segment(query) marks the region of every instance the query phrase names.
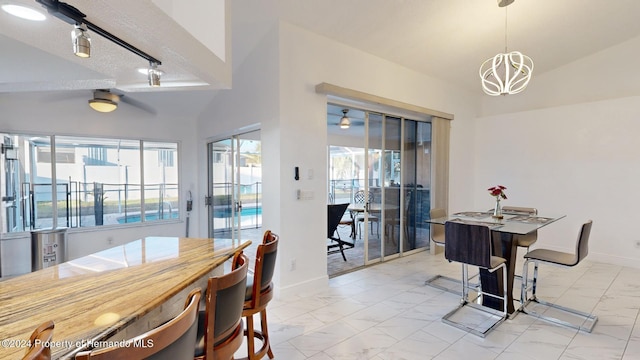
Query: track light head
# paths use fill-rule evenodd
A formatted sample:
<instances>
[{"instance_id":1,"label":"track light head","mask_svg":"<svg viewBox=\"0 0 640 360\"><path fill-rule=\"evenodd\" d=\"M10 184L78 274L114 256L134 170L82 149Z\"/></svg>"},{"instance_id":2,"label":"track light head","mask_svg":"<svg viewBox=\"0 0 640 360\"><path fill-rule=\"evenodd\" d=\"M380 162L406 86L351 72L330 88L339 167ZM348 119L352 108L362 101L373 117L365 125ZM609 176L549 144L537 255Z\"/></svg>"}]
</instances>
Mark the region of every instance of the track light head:
<instances>
[{"instance_id":1,"label":"track light head","mask_svg":"<svg viewBox=\"0 0 640 360\"><path fill-rule=\"evenodd\" d=\"M76 24L73 29L71 33L74 54L79 57L86 58L90 58L91 45L91 41L90 37L87 32L86 26L82 24Z\"/></svg>"},{"instance_id":2,"label":"track light head","mask_svg":"<svg viewBox=\"0 0 640 360\"><path fill-rule=\"evenodd\" d=\"M159 87L160 85L160 79L162 72L162 71L157 68L158 64L154 62L150 62L150 66L148 70L148 77L149 85L152 87Z\"/></svg>"}]
</instances>

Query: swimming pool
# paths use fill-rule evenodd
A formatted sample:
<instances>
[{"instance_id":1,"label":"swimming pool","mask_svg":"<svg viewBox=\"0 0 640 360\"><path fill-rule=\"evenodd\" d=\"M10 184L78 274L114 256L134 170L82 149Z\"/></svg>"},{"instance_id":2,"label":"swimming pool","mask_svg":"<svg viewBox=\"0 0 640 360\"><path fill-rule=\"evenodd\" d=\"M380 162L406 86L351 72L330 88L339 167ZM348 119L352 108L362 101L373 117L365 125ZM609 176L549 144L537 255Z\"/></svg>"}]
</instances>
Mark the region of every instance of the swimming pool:
<instances>
[{"instance_id":1,"label":"swimming pool","mask_svg":"<svg viewBox=\"0 0 640 360\"><path fill-rule=\"evenodd\" d=\"M132 223L141 222L141 214L131 214L133 215L122 216L117 218L118 223L122 224L127 223ZM145 215L145 221L154 221L159 219L159 215L156 211ZM169 214L164 214L164 219L170 218L173 219L178 219L179 215L178 212L172 212Z\"/></svg>"},{"instance_id":2,"label":"swimming pool","mask_svg":"<svg viewBox=\"0 0 640 360\"><path fill-rule=\"evenodd\" d=\"M214 209L214 218L227 218L232 216L231 207L227 206ZM261 206L257 207L243 207L241 213L241 217L250 216L262 215L262 207Z\"/></svg>"}]
</instances>

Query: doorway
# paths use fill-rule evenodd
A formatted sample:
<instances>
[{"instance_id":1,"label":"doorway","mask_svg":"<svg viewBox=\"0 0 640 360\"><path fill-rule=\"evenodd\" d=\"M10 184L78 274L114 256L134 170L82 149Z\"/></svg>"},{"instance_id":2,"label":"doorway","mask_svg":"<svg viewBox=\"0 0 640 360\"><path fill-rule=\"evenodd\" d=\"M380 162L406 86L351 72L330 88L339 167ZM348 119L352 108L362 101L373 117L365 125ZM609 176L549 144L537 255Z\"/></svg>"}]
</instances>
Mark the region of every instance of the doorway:
<instances>
[{"instance_id":1,"label":"doorway","mask_svg":"<svg viewBox=\"0 0 640 360\"><path fill-rule=\"evenodd\" d=\"M328 272L330 276L350 271L356 268L392 259L429 248L429 228L426 222L430 208L431 150L431 124L428 119L411 119L407 117L360 109L350 106L329 103L327 109L329 176L328 190L330 203L350 202L350 208L344 217L354 219L353 229L338 228L340 238L351 237L355 247L347 251L347 262L338 255L328 255ZM349 117L349 128L339 126L345 116ZM365 200L362 206L358 205L364 195Z\"/></svg>"},{"instance_id":2,"label":"doorway","mask_svg":"<svg viewBox=\"0 0 640 360\"><path fill-rule=\"evenodd\" d=\"M262 224L262 167L260 130L235 135L207 143L208 165L208 194L206 200L208 211L208 236L212 238L222 238L231 239L239 243L243 241L244 231L252 239L262 238L261 230Z\"/></svg>"}]
</instances>

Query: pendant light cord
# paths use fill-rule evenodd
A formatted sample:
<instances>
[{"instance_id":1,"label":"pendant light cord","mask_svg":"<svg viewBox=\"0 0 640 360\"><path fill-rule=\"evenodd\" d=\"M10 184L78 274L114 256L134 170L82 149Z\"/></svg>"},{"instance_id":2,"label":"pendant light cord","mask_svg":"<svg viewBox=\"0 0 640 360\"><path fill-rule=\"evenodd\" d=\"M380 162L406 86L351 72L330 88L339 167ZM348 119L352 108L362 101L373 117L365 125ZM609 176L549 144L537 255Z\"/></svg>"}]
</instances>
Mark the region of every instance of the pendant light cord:
<instances>
[{"instance_id":1,"label":"pendant light cord","mask_svg":"<svg viewBox=\"0 0 640 360\"><path fill-rule=\"evenodd\" d=\"M507 47L508 49L507 42L507 33L508 35L507 27L507 23L508 15L507 10L508 12L508 6L505 6L505 53L507 53Z\"/></svg>"}]
</instances>

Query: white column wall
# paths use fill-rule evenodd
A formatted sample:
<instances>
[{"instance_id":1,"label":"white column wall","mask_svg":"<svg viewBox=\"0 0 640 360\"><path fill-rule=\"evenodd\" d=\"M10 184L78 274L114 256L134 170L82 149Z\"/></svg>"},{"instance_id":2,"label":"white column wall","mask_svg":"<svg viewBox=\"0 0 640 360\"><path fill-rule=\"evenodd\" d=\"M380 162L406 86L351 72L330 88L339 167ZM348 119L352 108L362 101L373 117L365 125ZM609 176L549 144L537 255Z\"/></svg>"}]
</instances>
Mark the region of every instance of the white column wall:
<instances>
[{"instance_id":1,"label":"white column wall","mask_svg":"<svg viewBox=\"0 0 640 360\"><path fill-rule=\"evenodd\" d=\"M276 29L272 29L253 50L233 76L233 89L221 91L216 97L204 110L198 120L198 143L197 156L199 165L198 174L200 181L198 197L203 198L207 193L207 170L206 143L256 125L260 126L262 146L263 202L262 224L264 230L269 229L279 234L281 230L280 223L280 202L279 179L280 155L279 106L278 63L279 41ZM200 236L207 236L207 210L203 205L200 214ZM262 239L250 239L255 242Z\"/></svg>"},{"instance_id":2,"label":"white column wall","mask_svg":"<svg viewBox=\"0 0 640 360\"><path fill-rule=\"evenodd\" d=\"M461 207L472 205L472 195L467 185L473 175L472 147L475 111L479 105L479 98L434 79L304 30L289 24L281 23L276 34L278 39L268 35L234 76L234 88L219 95L205 115L211 123L201 127L203 136L214 136L216 132L223 132L251 123L241 114L262 113L259 120L263 129L264 181L263 221L266 228L272 228L281 235L279 258L279 288L283 292L313 291L327 282L326 265L326 194L327 190L326 149L326 96L315 93L315 84L325 82L437 110L455 114L456 118L453 125L456 130L452 138L452 183L460 185L452 188L452 202ZM276 181L270 181L266 163L272 159L279 163L278 171ZM269 103L273 98L272 89L279 89L275 117L267 110L275 110ZM274 48L278 49L278 66L274 69L265 66L264 62L271 64ZM298 189L312 194L312 199L298 200L295 193ZM297 165L300 169L301 180L294 181L294 169ZM218 114L226 114L225 125L212 123L221 120ZM277 83L271 83L273 74L267 71L273 71L278 76ZM271 218L267 218L270 213L279 213ZM270 145L270 140L279 143Z\"/></svg>"}]
</instances>

